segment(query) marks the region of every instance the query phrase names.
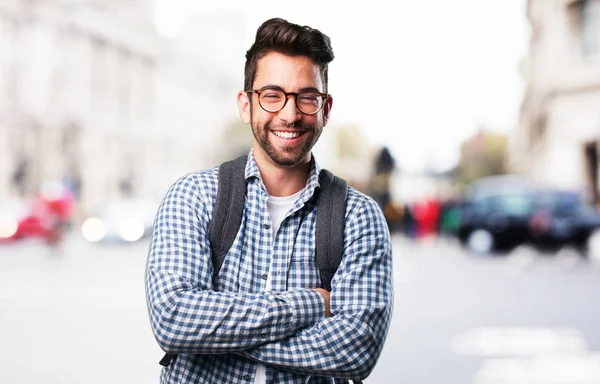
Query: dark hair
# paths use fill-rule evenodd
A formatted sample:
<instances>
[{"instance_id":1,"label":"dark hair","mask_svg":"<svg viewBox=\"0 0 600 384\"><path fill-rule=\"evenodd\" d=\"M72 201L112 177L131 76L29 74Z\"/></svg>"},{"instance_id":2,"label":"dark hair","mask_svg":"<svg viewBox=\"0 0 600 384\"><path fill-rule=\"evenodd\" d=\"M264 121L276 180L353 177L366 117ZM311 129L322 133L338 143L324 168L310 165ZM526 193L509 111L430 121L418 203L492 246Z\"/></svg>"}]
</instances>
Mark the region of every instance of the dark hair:
<instances>
[{"instance_id":1,"label":"dark hair","mask_svg":"<svg viewBox=\"0 0 600 384\"><path fill-rule=\"evenodd\" d=\"M258 29L256 35L255 41L251 47L246 53L244 88L246 90L251 90L256 76L258 61L268 53L273 51L282 53L287 55L296 56L300 55L309 57L313 62L319 66L323 82L325 88L322 92L327 92L328 70L328 65L334 58L330 40L328 36L313 28L292 23L280 18L275 18L265 21Z\"/></svg>"}]
</instances>

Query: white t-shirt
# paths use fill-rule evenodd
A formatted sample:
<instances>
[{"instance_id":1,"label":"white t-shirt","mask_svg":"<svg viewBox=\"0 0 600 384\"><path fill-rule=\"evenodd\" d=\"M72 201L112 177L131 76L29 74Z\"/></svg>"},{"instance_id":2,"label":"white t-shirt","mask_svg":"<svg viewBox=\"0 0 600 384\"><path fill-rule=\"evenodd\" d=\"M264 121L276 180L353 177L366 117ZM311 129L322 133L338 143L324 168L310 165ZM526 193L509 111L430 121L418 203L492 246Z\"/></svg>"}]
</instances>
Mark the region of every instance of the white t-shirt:
<instances>
[{"instance_id":1,"label":"white t-shirt","mask_svg":"<svg viewBox=\"0 0 600 384\"><path fill-rule=\"evenodd\" d=\"M267 206L271 219L273 231L273 241L283 220L284 220L287 214L303 191L301 190L292 196L280 197L269 196L267 202ZM266 367L262 364L260 364L257 369L254 384L266 384ZM271 291L271 275L269 272L265 287L265 291Z\"/></svg>"}]
</instances>

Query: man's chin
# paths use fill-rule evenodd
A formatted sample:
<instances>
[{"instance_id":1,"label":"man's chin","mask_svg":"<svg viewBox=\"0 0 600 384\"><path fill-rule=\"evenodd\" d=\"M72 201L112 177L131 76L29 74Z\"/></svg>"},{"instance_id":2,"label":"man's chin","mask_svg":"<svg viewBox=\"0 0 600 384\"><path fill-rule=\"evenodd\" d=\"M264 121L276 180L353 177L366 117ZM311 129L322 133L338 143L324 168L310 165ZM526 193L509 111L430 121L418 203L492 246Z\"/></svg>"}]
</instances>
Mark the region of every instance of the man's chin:
<instances>
[{"instance_id":1,"label":"man's chin","mask_svg":"<svg viewBox=\"0 0 600 384\"><path fill-rule=\"evenodd\" d=\"M297 165L301 162L300 159L292 158L272 157L271 156L272 161L278 165L281 166L288 167L292 167Z\"/></svg>"},{"instance_id":2,"label":"man's chin","mask_svg":"<svg viewBox=\"0 0 600 384\"><path fill-rule=\"evenodd\" d=\"M292 167L305 163L304 159L308 156L304 155L296 155L286 156L276 155L274 156L270 156L271 160L275 163L280 166L288 167Z\"/></svg>"}]
</instances>

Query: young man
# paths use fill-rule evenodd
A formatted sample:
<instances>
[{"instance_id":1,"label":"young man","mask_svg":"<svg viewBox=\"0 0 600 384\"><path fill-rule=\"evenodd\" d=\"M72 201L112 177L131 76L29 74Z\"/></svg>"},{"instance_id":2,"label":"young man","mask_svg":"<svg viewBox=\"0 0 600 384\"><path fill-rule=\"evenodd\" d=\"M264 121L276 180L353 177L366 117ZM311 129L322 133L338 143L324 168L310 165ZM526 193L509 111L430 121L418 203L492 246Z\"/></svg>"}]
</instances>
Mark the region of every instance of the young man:
<instances>
[{"instance_id":1,"label":"young man","mask_svg":"<svg viewBox=\"0 0 600 384\"><path fill-rule=\"evenodd\" d=\"M170 188L157 213L147 265L146 284L149 313L155 337L163 351L178 355L161 373L161 383L333 383L335 378L362 380L372 371L383 347L392 311L392 251L385 219L374 201L352 188L347 190L343 258L331 282L332 292L323 289L315 259L315 227L317 212L313 197L318 198L320 169L311 152L329 118L333 100L327 93L327 68L333 57L329 38L317 30L293 24L281 19L270 19L259 27L254 44L246 54L245 87L237 96L240 115L245 123L251 124L254 135L253 147L247 158L245 173L247 192L240 229L218 273L214 276L208 232L209 224L214 216L218 182L218 168L186 175Z\"/></svg>"}]
</instances>

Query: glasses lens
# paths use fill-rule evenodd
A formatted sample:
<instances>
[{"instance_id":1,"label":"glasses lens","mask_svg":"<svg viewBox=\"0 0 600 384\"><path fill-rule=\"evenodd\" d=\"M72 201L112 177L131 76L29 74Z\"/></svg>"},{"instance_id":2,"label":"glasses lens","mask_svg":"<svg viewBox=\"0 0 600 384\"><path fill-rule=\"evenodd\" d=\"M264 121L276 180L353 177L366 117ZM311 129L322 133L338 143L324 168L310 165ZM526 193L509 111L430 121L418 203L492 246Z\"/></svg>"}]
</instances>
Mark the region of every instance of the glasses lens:
<instances>
[{"instance_id":1,"label":"glasses lens","mask_svg":"<svg viewBox=\"0 0 600 384\"><path fill-rule=\"evenodd\" d=\"M286 96L283 91L275 89L267 89L260 92L259 103L264 110L270 112L276 112L282 109L286 103ZM318 92L309 91L299 93L296 99L296 106L303 114L315 114L323 107L323 99Z\"/></svg>"},{"instance_id":2,"label":"glasses lens","mask_svg":"<svg viewBox=\"0 0 600 384\"><path fill-rule=\"evenodd\" d=\"M309 91L307 92L303 92L298 94L296 102L298 109L302 112L306 114L313 114L317 112L321 109L323 103L323 99L318 92Z\"/></svg>"},{"instance_id":3,"label":"glasses lens","mask_svg":"<svg viewBox=\"0 0 600 384\"><path fill-rule=\"evenodd\" d=\"M269 112L276 112L283 108L286 99L283 91L273 89L266 89L261 92L259 97L259 101L262 108Z\"/></svg>"}]
</instances>

